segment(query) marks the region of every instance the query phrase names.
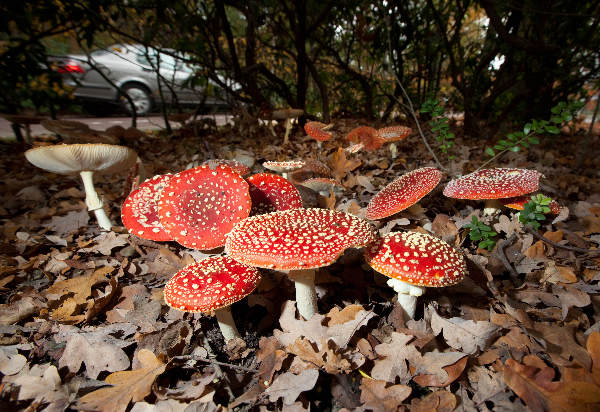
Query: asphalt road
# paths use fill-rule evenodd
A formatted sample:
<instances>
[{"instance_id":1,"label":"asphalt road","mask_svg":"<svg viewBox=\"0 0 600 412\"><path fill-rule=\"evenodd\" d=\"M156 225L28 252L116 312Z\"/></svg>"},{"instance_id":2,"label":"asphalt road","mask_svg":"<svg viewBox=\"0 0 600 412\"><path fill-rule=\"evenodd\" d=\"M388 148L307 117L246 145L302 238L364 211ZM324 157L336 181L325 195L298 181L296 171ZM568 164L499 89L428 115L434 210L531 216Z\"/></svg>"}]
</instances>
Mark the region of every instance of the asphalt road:
<instances>
[{"instance_id":1,"label":"asphalt road","mask_svg":"<svg viewBox=\"0 0 600 412\"><path fill-rule=\"evenodd\" d=\"M89 117L65 117L60 119L78 121L89 125L93 129L103 131L110 127L117 125L127 128L131 126L131 117L107 117L103 118ZM152 115L145 117L139 117L137 120L137 128L141 130L155 130L164 128L164 122L161 116ZM0 138L15 138L9 122L0 117ZM218 114L214 115L201 116L215 119L217 125L223 125L231 121L232 116L227 114ZM40 125L31 125L32 136L51 133ZM171 127L177 127L179 123L172 123Z\"/></svg>"}]
</instances>

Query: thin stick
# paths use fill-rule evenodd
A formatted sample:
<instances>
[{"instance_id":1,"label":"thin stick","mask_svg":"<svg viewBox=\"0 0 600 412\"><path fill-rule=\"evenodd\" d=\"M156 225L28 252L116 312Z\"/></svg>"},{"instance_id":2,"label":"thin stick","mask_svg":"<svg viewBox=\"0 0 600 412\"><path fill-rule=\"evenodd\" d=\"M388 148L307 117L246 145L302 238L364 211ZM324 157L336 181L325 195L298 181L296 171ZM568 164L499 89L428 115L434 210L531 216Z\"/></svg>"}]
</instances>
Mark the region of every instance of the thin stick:
<instances>
[{"instance_id":1,"label":"thin stick","mask_svg":"<svg viewBox=\"0 0 600 412\"><path fill-rule=\"evenodd\" d=\"M527 232L531 234L538 239L543 241L548 244L556 248L560 248L562 249L580 253L593 254L600 254L600 249L587 249L576 247L561 244L554 242L540 234L535 230L529 226L525 225L524 227Z\"/></svg>"},{"instance_id":2,"label":"thin stick","mask_svg":"<svg viewBox=\"0 0 600 412\"><path fill-rule=\"evenodd\" d=\"M253 373L258 373L259 371L255 369L245 367L229 363L222 362L207 358L197 356L187 355L182 356L175 357L178 359L187 359L214 364L221 366L227 367Z\"/></svg>"},{"instance_id":3,"label":"thin stick","mask_svg":"<svg viewBox=\"0 0 600 412\"><path fill-rule=\"evenodd\" d=\"M497 245L496 250L496 254L500 259L505 267L509 272L512 279L517 281L518 277L518 274L511 264L508 260L505 254L504 249L508 244L512 243L516 236L514 233L507 239L501 240Z\"/></svg>"}]
</instances>

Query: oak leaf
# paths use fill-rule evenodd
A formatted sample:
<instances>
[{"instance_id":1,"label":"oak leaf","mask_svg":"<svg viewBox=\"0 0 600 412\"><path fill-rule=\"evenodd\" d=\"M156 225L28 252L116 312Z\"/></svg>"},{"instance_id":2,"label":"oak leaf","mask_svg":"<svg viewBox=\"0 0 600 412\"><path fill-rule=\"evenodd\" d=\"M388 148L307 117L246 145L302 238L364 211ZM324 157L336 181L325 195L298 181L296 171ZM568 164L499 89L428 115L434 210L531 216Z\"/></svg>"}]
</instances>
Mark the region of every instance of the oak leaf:
<instances>
[{"instance_id":1,"label":"oak leaf","mask_svg":"<svg viewBox=\"0 0 600 412\"><path fill-rule=\"evenodd\" d=\"M361 408L371 410L374 412L384 412L397 410L405 399L410 395L412 390L409 386L401 385L397 385L385 386L388 384L386 381L363 378L360 387L361 391L360 400L363 404Z\"/></svg>"},{"instance_id":2,"label":"oak leaf","mask_svg":"<svg viewBox=\"0 0 600 412\"><path fill-rule=\"evenodd\" d=\"M465 354L458 352L447 352L443 353L433 352L426 352L418 365L416 373L420 373L412 379L417 383L422 386L444 387L449 385L457 379L463 372L467 364L468 358Z\"/></svg>"},{"instance_id":3,"label":"oak leaf","mask_svg":"<svg viewBox=\"0 0 600 412\"><path fill-rule=\"evenodd\" d=\"M336 180L341 181L347 174L361 165L361 161L356 159L349 159L346 157L346 153L342 148L338 148L338 151L333 153L330 157L328 161L329 165L332 170L333 178Z\"/></svg>"},{"instance_id":4,"label":"oak leaf","mask_svg":"<svg viewBox=\"0 0 600 412\"><path fill-rule=\"evenodd\" d=\"M316 369L307 369L297 375L287 372L278 376L268 388L264 392L272 402L276 402L279 398L283 398L283 403L286 405L292 405L301 393L309 390L313 388L317 381L319 373Z\"/></svg>"},{"instance_id":5,"label":"oak leaf","mask_svg":"<svg viewBox=\"0 0 600 412\"><path fill-rule=\"evenodd\" d=\"M422 399L414 399L411 401L410 410L412 412L449 412L454 411L457 405L456 396L448 391L437 391L429 394Z\"/></svg>"},{"instance_id":6,"label":"oak leaf","mask_svg":"<svg viewBox=\"0 0 600 412\"><path fill-rule=\"evenodd\" d=\"M378 355L384 357L375 361L375 364L371 372L371 376L376 379L390 382L394 382L398 376L401 383L407 383L411 378L411 374L407 362L409 362L417 364L421 359L421 355L414 345L408 345L408 343L414 337L392 331L391 342L377 345L375 349Z\"/></svg>"},{"instance_id":7,"label":"oak leaf","mask_svg":"<svg viewBox=\"0 0 600 412\"><path fill-rule=\"evenodd\" d=\"M114 386L99 389L88 394L82 397L78 406L81 410L90 410L112 412L124 412L131 401L137 402L142 400L151 393L151 388L156 378L165 371L166 365L150 351L146 349L142 349L138 352L137 357L142 367L138 369L130 371L121 371L110 374L105 380L106 383Z\"/></svg>"}]
</instances>

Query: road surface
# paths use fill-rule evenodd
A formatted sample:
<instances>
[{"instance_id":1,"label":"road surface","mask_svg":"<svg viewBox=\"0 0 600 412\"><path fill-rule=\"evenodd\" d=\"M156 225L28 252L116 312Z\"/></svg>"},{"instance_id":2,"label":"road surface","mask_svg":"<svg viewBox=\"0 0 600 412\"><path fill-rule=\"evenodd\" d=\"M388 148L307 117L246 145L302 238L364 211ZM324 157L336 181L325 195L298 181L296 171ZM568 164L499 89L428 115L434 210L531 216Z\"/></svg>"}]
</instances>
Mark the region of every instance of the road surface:
<instances>
[{"instance_id":1,"label":"road surface","mask_svg":"<svg viewBox=\"0 0 600 412\"><path fill-rule=\"evenodd\" d=\"M104 118L88 117L64 117L60 119L78 121L87 124L93 129L103 131L110 127L117 125L127 128L131 126L131 117L108 117ZM139 117L137 120L137 128L143 131L148 130L164 129L164 122L162 116L152 115L145 117ZM14 134L9 122L0 117L0 138L5 139L14 139ZM215 118L217 125L222 125L232 121L232 116L227 114L210 115L202 116L201 117ZM31 125L32 136L51 133L40 125ZM177 127L179 123L172 123L171 127Z\"/></svg>"}]
</instances>

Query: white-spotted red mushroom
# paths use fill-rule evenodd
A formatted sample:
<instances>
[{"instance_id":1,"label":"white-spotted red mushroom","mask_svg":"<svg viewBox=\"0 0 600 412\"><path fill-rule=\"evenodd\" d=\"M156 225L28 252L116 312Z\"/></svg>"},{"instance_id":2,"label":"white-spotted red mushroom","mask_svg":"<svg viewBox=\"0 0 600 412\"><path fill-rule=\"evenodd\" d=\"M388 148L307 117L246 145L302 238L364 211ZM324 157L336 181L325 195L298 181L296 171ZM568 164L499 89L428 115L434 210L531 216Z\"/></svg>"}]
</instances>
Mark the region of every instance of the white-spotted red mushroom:
<instances>
[{"instance_id":1,"label":"white-spotted red mushroom","mask_svg":"<svg viewBox=\"0 0 600 412\"><path fill-rule=\"evenodd\" d=\"M213 170L207 165L183 171L173 176L163 190L158 205L158 209L160 221L166 232L177 242L187 247L204 250L214 249L223 245L225 241L225 236L235 224L249 215L251 208L251 201L247 182L237 173L227 166L219 165Z\"/></svg>"},{"instance_id":2,"label":"white-spotted red mushroom","mask_svg":"<svg viewBox=\"0 0 600 412\"><path fill-rule=\"evenodd\" d=\"M246 174L250 173L250 169L245 165L237 160L221 159L209 159L202 163L202 165L208 165L210 169L214 170L218 165L223 165L228 166L234 171L242 176L246 175Z\"/></svg>"},{"instance_id":3,"label":"white-spotted red mushroom","mask_svg":"<svg viewBox=\"0 0 600 412\"><path fill-rule=\"evenodd\" d=\"M166 284L164 290L164 298L167 304L175 309L188 312L214 313L226 342L232 339L240 337L231 313L230 306L250 294L256 287L260 280L260 273L256 268L244 265L226 256L213 256L187 266L175 274Z\"/></svg>"},{"instance_id":4,"label":"white-spotted red mushroom","mask_svg":"<svg viewBox=\"0 0 600 412\"><path fill-rule=\"evenodd\" d=\"M302 207L302 199L296 187L286 179L277 175L266 173L261 173L250 176L246 179L249 185L249 189L252 202L252 206L251 215L256 215Z\"/></svg>"},{"instance_id":5,"label":"white-spotted red mushroom","mask_svg":"<svg viewBox=\"0 0 600 412\"><path fill-rule=\"evenodd\" d=\"M289 276L295 283L297 304L300 315L306 319L311 318L317 311L317 303L314 285L315 269L332 264L348 248L360 248L373 241L376 237L373 228L365 221L357 217L342 212L323 209L292 209L286 211L254 216L244 220L237 224L226 238L225 250L233 259L248 265L276 270L289 271Z\"/></svg>"},{"instance_id":6,"label":"white-spotted red mushroom","mask_svg":"<svg viewBox=\"0 0 600 412\"><path fill-rule=\"evenodd\" d=\"M345 148L344 150L351 154L357 153L358 152L364 148L364 144L362 143L355 143Z\"/></svg>"},{"instance_id":7,"label":"white-spotted red mushroom","mask_svg":"<svg viewBox=\"0 0 600 412\"><path fill-rule=\"evenodd\" d=\"M520 211L524 210L524 204L531 201L531 196L517 196L519 197L514 197L502 199L499 199L500 203L504 206L511 209ZM548 205L551 214L558 215L560 212L560 206L558 202L552 199Z\"/></svg>"},{"instance_id":8,"label":"white-spotted red mushroom","mask_svg":"<svg viewBox=\"0 0 600 412\"><path fill-rule=\"evenodd\" d=\"M373 220L382 219L404 210L417 202L435 188L441 179L442 175L441 171L433 167L426 167L412 171L401 176L389 184L372 198L367 207L366 212L366 218Z\"/></svg>"},{"instance_id":9,"label":"white-spotted red mushroom","mask_svg":"<svg viewBox=\"0 0 600 412\"><path fill-rule=\"evenodd\" d=\"M93 183L93 176L95 172L103 174L115 173L130 168L135 164L137 156L136 152L128 147L104 144L71 144L69 145L58 145L38 147L29 150L24 154L28 161L39 168L60 174L67 175L79 174L83 182L86 195L86 204L89 211L93 211L100 227L109 231L113 225L103 208L103 203L96 192Z\"/></svg>"},{"instance_id":10,"label":"white-spotted red mushroom","mask_svg":"<svg viewBox=\"0 0 600 412\"><path fill-rule=\"evenodd\" d=\"M350 131L346 136L346 140L347 140L363 144L363 148L368 151L378 150L383 145L383 141L377 137L377 130L371 127L367 126L360 126Z\"/></svg>"},{"instance_id":11,"label":"white-spotted red mushroom","mask_svg":"<svg viewBox=\"0 0 600 412\"><path fill-rule=\"evenodd\" d=\"M288 179L288 173L296 170L300 169L306 165L305 161L301 160L293 160L289 161L266 161L262 163L263 167L269 170L281 173L284 178Z\"/></svg>"},{"instance_id":12,"label":"white-spotted red mushroom","mask_svg":"<svg viewBox=\"0 0 600 412\"><path fill-rule=\"evenodd\" d=\"M482 200L486 200L486 207L483 214L488 215L496 213L499 209L499 202L493 201L498 199L521 196L538 190L539 184L539 179L544 175L534 170L514 168L493 168L491 169L483 169L450 181L446 186L443 192L445 196L458 199Z\"/></svg>"},{"instance_id":13,"label":"white-spotted red mushroom","mask_svg":"<svg viewBox=\"0 0 600 412\"><path fill-rule=\"evenodd\" d=\"M167 241L172 240L171 236L165 231L159 219L158 212L158 201L164 188L173 175L169 174L155 176L147 180L129 194L124 203L121 210L121 218L124 225L130 233L144 239L158 241Z\"/></svg>"},{"instance_id":14,"label":"white-spotted red mushroom","mask_svg":"<svg viewBox=\"0 0 600 412\"><path fill-rule=\"evenodd\" d=\"M390 126L378 129L377 130L377 138L381 140L383 144L390 143L389 147L392 159L395 159L397 155L397 148L394 142L405 139L407 137L411 134L412 130L410 127L404 126Z\"/></svg>"},{"instance_id":15,"label":"white-spotted red mushroom","mask_svg":"<svg viewBox=\"0 0 600 412\"><path fill-rule=\"evenodd\" d=\"M467 273L466 263L462 254L458 252L445 242L431 235L414 232L397 232L387 234L375 241L365 249L365 257L368 264L378 272L390 278L387 283L398 293L398 303L410 318L414 318L417 297L422 295L426 287L442 287L454 285L462 280Z\"/></svg>"},{"instance_id":16,"label":"white-spotted red mushroom","mask_svg":"<svg viewBox=\"0 0 600 412\"><path fill-rule=\"evenodd\" d=\"M328 140L332 138L332 133L325 130L333 125L328 125L324 123L316 121L312 121L308 122L304 125L304 129L307 134L308 135L317 141L319 149L321 147L323 142Z\"/></svg>"},{"instance_id":17,"label":"white-spotted red mushroom","mask_svg":"<svg viewBox=\"0 0 600 412\"><path fill-rule=\"evenodd\" d=\"M318 178L313 178L302 181L299 185L306 187L318 193L322 196L326 196L333 190L338 189L343 190L343 186L333 179L320 177L316 177Z\"/></svg>"}]
</instances>

